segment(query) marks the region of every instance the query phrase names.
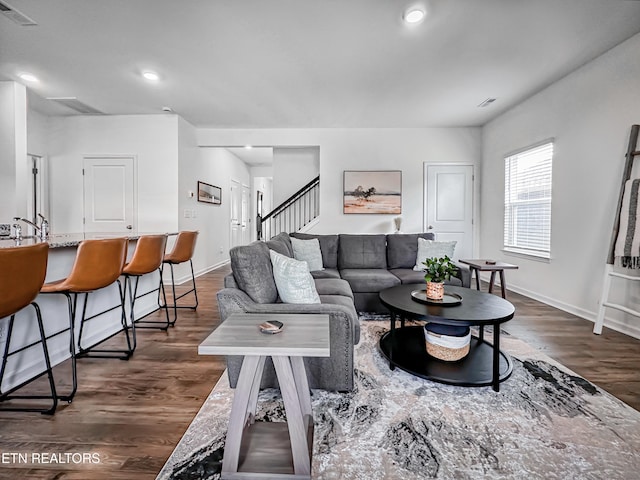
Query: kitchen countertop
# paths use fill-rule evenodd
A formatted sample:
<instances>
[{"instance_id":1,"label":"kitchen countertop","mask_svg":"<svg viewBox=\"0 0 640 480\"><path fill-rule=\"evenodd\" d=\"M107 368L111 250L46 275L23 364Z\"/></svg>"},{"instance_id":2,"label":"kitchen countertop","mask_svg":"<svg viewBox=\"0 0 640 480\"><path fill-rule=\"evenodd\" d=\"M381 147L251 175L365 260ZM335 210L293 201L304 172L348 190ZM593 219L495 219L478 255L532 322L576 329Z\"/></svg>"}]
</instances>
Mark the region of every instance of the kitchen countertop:
<instances>
[{"instance_id":1,"label":"kitchen countertop","mask_svg":"<svg viewBox=\"0 0 640 480\"><path fill-rule=\"evenodd\" d=\"M88 239L99 239L125 237L131 240L135 240L144 235L159 234L156 232L140 232L118 233L99 232L95 233L79 233L51 234L45 241L49 243L50 248L76 247L82 241ZM15 239L8 237L0 237L0 248L6 248L18 246L31 245L42 242L39 237L29 236L24 236L18 243ZM169 232L168 235L177 235L178 232Z\"/></svg>"}]
</instances>

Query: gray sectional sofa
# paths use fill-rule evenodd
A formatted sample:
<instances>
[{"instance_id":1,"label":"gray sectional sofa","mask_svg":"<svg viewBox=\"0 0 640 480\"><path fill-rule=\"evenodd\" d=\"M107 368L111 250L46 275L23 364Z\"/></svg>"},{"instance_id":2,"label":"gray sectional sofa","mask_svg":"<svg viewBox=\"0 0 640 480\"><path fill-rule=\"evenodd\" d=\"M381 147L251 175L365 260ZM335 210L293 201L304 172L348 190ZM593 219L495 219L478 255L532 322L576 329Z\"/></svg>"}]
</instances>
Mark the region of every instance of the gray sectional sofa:
<instances>
[{"instance_id":1,"label":"gray sectional sofa","mask_svg":"<svg viewBox=\"0 0 640 480\"><path fill-rule=\"evenodd\" d=\"M400 284L420 283L424 282L424 272L412 270L416 262L418 247L418 238L433 240L433 233L361 235L340 234L336 235L313 235L293 232L292 237L303 239L318 238L322 254L324 270L310 272L314 278L342 278L348 282L353 292L356 311L383 313L387 311L379 299L379 291ZM456 277L445 283L466 287L470 287L470 271L465 267L460 267ZM285 243L290 242L287 234L280 234L266 244L271 245L277 242Z\"/></svg>"},{"instance_id":2,"label":"gray sectional sofa","mask_svg":"<svg viewBox=\"0 0 640 480\"><path fill-rule=\"evenodd\" d=\"M353 389L353 347L359 342L360 330L357 311L386 312L377 295L383 289L404 283L420 283L424 281L424 273L412 269L416 262L418 238L433 239L432 233L377 235L314 235L295 233L290 236L302 239L318 238L324 269L311 272L320 298L321 304L286 304L280 302L274 280L269 253L269 249L293 258L293 248L288 234L282 233L270 240L233 248L230 253L233 272L224 279L225 288L217 293L218 306L222 322L234 312L253 313L324 313L329 315L331 351L330 358L304 358L310 387L328 390L349 391ZM229 356L227 362L230 384L235 389L243 357ZM278 386L273 367L269 360L264 372L261 387ZM468 287L470 283L470 271L459 267L458 277L451 279L451 283Z\"/></svg>"}]
</instances>

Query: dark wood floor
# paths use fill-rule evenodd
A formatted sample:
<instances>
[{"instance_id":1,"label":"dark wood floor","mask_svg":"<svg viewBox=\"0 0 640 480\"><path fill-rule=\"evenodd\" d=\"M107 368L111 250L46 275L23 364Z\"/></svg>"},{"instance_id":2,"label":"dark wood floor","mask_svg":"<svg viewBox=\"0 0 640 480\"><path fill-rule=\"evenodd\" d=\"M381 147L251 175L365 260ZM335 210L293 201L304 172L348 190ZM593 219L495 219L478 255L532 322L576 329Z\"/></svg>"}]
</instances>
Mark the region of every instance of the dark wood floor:
<instances>
[{"instance_id":1,"label":"dark wood floor","mask_svg":"<svg viewBox=\"0 0 640 480\"><path fill-rule=\"evenodd\" d=\"M0 479L66 479L83 480L98 479L121 480L154 479L225 368L223 362L215 357L197 355L197 346L219 323L215 292L221 288L223 276L230 270L225 267L198 278L200 306L196 312L182 310L177 325L167 332L140 329L138 348L130 361L95 359L79 359L79 389L73 404L62 404L53 417L32 413L0 412ZM592 323L511 292L508 299L516 305L516 318L505 325L505 330L529 343L603 388L635 408L640 410L640 341L605 328L603 336L592 335ZM56 463L66 453L93 453L99 455L99 464ZM39 454L44 455L39 464L23 464L17 456L12 462L11 453ZM61 381L69 375L67 364L55 368L56 377Z\"/></svg>"}]
</instances>

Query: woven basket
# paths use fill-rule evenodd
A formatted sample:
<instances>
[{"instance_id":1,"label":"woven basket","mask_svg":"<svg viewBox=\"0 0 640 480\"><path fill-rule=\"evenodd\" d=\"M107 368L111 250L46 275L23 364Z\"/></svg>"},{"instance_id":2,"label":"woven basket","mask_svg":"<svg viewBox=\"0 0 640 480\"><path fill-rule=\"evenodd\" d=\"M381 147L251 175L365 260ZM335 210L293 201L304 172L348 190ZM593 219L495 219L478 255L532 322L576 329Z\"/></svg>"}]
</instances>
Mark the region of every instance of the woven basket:
<instances>
[{"instance_id":1,"label":"woven basket","mask_svg":"<svg viewBox=\"0 0 640 480\"><path fill-rule=\"evenodd\" d=\"M430 331L435 326L427 324L424 328L426 350L429 355L440 360L447 361L456 361L462 359L469 353L470 347L470 340L471 336L468 328L452 327L452 335ZM446 329L450 327L440 325L434 328L442 328ZM445 346L441 344L449 344L452 346Z\"/></svg>"},{"instance_id":2,"label":"woven basket","mask_svg":"<svg viewBox=\"0 0 640 480\"><path fill-rule=\"evenodd\" d=\"M440 360L449 361L455 361L459 360L463 358L468 354L470 349L469 345L461 348L455 349L448 348L426 342L426 350L429 355Z\"/></svg>"}]
</instances>

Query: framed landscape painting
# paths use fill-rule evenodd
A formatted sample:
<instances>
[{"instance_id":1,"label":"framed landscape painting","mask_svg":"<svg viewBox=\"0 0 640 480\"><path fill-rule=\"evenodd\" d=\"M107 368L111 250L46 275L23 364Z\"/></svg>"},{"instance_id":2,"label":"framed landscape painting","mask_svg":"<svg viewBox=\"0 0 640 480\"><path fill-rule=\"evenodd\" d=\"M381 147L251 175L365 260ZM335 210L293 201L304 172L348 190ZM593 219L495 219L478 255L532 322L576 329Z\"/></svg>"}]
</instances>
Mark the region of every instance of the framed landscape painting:
<instances>
[{"instance_id":1,"label":"framed landscape painting","mask_svg":"<svg viewBox=\"0 0 640 480\"><path fill-rule=\"evenodd\" d=\"M221 196L222 192L221 188L213 185L198 181L198 185L197 194L198 192L197 200L200 202L215 204L221 204Z\"/></svg>"},{"instance_id":2,"label":"framed landscape painting","mask_svg":"<svg viewBox=\"0 0 640 480\"><path fill-rule=\"evenodd\" d=\"M402 201L402 172L397 170L391 171L344 171L343 198L343 213L348 214L400 214Z\"/></svg>"}]
</instances>

